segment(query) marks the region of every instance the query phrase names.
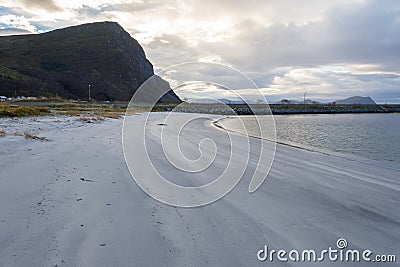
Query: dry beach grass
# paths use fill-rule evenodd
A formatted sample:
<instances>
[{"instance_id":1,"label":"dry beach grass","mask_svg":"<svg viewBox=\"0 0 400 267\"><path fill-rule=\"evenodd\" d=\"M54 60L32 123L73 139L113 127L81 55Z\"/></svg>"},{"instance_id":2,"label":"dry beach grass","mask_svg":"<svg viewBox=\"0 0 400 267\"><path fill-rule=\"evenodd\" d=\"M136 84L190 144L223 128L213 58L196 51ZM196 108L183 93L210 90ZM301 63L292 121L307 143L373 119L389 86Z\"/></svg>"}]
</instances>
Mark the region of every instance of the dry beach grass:
<instances>
[{"instance_id":1,"label":"dry beach grass","mask_svg":"<svg viewBox=\"0 0 400 267\"><path fill-rule=\"evenodd\" d=\"M30 116L45 115L49 114L50 110L46 107L26 106L8 105L10 104L5 103L0 105L0 117L15 117Z\"/></svg>"}]
</instances>

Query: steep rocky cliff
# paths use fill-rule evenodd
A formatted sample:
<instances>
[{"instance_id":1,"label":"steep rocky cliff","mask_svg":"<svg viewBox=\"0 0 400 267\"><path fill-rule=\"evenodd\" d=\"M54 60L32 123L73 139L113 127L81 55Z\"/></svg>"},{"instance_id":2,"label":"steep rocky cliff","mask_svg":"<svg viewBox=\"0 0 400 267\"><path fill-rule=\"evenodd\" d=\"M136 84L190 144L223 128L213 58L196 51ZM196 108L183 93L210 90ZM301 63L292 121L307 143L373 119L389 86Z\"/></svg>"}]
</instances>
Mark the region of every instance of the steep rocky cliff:
<instances>
[{"instance_id":1,"label":"steep rocky cliff","mask_svg":"<svg viewBox=\"0 0 400 267\"><path fill-rule=\"evenodd\" d=\"M114 22L99 22L70 27L41 34L37 34L0 37L0 95L12 96L16 95L35 96L58 96L69 99L88 99L88 89L90 84L92 99L101 100L129 100L138 87L146 80L154 74L153 67L145 55L144 51L138 42L134 39L118 24ZM180 100L171 89L160 102L180 103Z\"/></svg>"}]
</instances>

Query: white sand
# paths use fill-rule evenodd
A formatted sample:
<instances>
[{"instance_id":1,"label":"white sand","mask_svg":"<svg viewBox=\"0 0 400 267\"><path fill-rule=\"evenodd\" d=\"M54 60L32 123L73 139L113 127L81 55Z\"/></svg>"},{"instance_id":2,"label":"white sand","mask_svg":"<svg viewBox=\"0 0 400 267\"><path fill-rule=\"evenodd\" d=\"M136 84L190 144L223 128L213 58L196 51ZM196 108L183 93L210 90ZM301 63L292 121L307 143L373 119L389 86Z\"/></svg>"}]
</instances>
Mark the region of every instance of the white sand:
<instances>
[{"instance_id":1,"label":"white sand","mask_svg":"<svg viewBox=\"0 0 400 267\"><path fill-rule=\"evenodd\" d=\"M259 190L252 194L248 194L248 186L255 161L251 161L244 177L235 189L222 199L205 207L190 209L174 208L155 201L142 191L133 181L125 164L121 144L122 119L118 120L109 119L101 123L89 124L70 118L40 118L36 122L28 118L19 120L0 119L0 128L9 132L30 130L40 136L46 136L50 141L27 140L22 137L0 137L0 266L235 266L310 266L310 263L260 263L255 254L266 244L275 249L323 249L329 246L335 247L336 240L341 237L348 239L349 248L370 249L376 253L395 254L400 251L400 169L395 166L367 160L357 161L281 145L277 146L276 157L270 174ZM196 139L196 133L213 135L217 141L222 132L207 121L200 121L194 124L188 140ZM163 119L161 115L153 117L150 128L157 132ZM323 262L314 266L350 266L353 264ZM207 182L211 173L207 173L187 183L194 183L200 179ZM229 151L219 151L222 161ZM138 121L144 118L143 114L135 117ZM387 263L378 266L400 266ZM199 153L193 146L193 154ZM174 177L184 183L182 177ZM361 263L353 266L365 266ZM174 127L170 122L167 127ZM155 151L158 144L153 144ZM367 266L377 266L372 263Z\"/></svg>"}]
</instances>

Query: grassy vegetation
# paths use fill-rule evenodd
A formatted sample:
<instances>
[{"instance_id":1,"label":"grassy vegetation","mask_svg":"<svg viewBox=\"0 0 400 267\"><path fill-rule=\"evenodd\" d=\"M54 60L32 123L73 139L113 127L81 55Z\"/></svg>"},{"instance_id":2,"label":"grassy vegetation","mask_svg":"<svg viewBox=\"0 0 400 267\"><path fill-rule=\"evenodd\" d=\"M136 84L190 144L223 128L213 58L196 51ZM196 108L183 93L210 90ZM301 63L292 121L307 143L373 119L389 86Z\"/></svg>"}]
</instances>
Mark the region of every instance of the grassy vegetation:
<instances>
[{"instance_id":1,"label":"grassy vegetation","mask_svg":"<svg viewBox=\"0 0 400 267\"><path fill-rule=\"evenodd\" d=\"M128 103L107 104L101 103L79 103L68 100L60 100L59 98L58 102L42 101L24 101L0 103L0 117L18 117L29 116L52 115L60 115L83 116L77 120L88 121L100 120L106 118L110 118L117 119L122 117L127 110ZM128 114L133 114L151 110L154 112L171 111L178 105L174 104L158 104L153 107L147 106L133 106L129 107Z\"/></svg>"},{"instance_id":2,"label":"grassy vegetation","mask_svg":"<svg viewBox=\"0 0 400 267\"><path fill-rule=\"evenodd\" d=\"M28 80L32 79L32 77L25 75L16 70L15 70L11 68L4 67L0 68L0 75L5 77L9 77L13 79L19 79L24 81L28 81Z\"/></svg>"},{"instance_id":3,"label":"grassy vegetation","mask_svg":"<svg viewBox=\"0 0 400 267\"><path fill-rule=\"evenodd\" d=\"M92 104L85 103L81 104L69 102L55 103L38 102L38 104L34 103L29 104L25 104L22 102L18 106L18 102L14 104L0 103L0 117L17 117L30 116L53 115L81 115L89 117L106 118L112 118L117 119L121 117L125 112L127 106L117 106L102 104Z\"/></svg>"},{"instance_id":4,"label":"grassy vegetation","mask_svg":"<svg viewBox=\"0 0 400 267\"><path fill-rule=\"evenodd\" d=\"M89 122L92 122L100 121L104 120L104 117L99 116L89 117L83 116L85 117L80 117L76 120L87 122L91 123Z\"/></svg>"},{"instance_id":5,"label":"grassy vegetation","mask_svg":"<svg viewBox=\"0 0 400 267\"><path fill-rule=\"evenodd\" d=\"M40 140L45 141L43 140L47 140L46 137L40 137L34 134L28 132L24 132L24 134L21 134L21 133L17 131L10 135L16 136L23 136L27 139ZM4 137L8 135L9 135L5 130L0 130L0 137Z\"/></svg>"},{"instance_id":6,"label":"grassy vegetation","mask_svg":"<svg viewBox=\"0 0 400 267\"><path fill-rule=\"evenodd\" d=\"M15 105L1 104L0 107L0 117L14 117L33 116L44 115L49 114L50 110L46 107L26 106L19 106Z\"/></svg>"},{"instance_id":7,"label":"grassy vegetation","mask_svg":"<svg viewBox=\"0 0 400 267\"><path fill-rule=\"evenodd\" d=\"M115 104L97 103L85 103L75 102L67 100L60 102L22 102L0 103L0 117L16 117L29 116L52 115L82 116L78 120L90 122L101 120L105 118L111 118L118 119L126 113L130 115L151 110L153 112L168 112L177 108L177 111L189 112L192 111L194 112L199 111L203 112L227 109L226 105L216 104L192 104L188 103L177 106L176 104L158 104L153 107L142 105L131 106L127 109L127 103L124 104L119 102ZM273 110L274 114L279 114L280 112L294 114L300 110L304 110L311 113L315 111L330 113L339 113L342 111L351 111L356 109L360 109L372 112L400 112L400 105L323 105L319 104L303 105L289 105L273 104L268 106ZM247 105L229 105L230 108L236 110L245 110L249 108ZM266 105L256 104L250 106L254 109L265 109Z\"/></svg>"},{"instance_id":8,"label":"grassy vegetation","mask_svg":"<svg viewBox=\"0 0 400 267\"><path fill-rule=\"evenodd\" d=\"M24 136L27 139L40 140L42 141L47 140L46 137L40 137L36 135L29 133L30 132L26 132L25 131Z\"/></svg>"},{"instance_id":9,"label":"grassy vegetation","mask_svg":"<svg viewBox=\"0 0 400 267\"><path fill-rule=\"evenodd\" d=\"M83 104L69 103L65 103L61 105L48 106L54 114L63 115L81 115L85 117L91 118L92 121L94 117L98 119L102 118L112 118L117 119L121 117L125 112L127 106L117 106L101 104ZM79 120L85 120L84 118Z\"/></svg>"}]
</instances>

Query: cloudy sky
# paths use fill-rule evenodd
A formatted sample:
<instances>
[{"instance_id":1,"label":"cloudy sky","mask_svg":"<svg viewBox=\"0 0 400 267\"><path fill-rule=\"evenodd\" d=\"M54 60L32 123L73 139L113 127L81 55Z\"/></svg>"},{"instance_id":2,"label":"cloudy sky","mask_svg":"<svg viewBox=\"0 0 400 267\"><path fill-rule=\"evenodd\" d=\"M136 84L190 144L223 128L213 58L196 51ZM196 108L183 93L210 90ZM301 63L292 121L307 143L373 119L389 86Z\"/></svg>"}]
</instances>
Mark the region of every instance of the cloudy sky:
<instances>
[{"instance_id":1,"label":"cloudy sky","mask_svg":"<svg viewBox=\"0 0 400 267\"><path fill-rule=\"evenodd\" d=\"M152 0L148 1L118 0L0 0L0 35L39 33L67 26L90 22L108 20L117 22L142 44L148 57L157 71L179 63L197 61L222 63L240 70L254 81L270 102L284 98L301 99L305 91L310 99L326 101L357 95L369 96L381 103L400 103L400 1L396 0L301 0L232 0L205 1L197 0ZM219 96L220 92L213 86L196 91L196 86L180 87L179 94L184 97ZM244 85L237 88L238 92L250 94L254 91L250 85ZM212 64L207 73L213 72ZM215 81L211 80L204 80L210 84Z\"/></svg>"}]
</instances>

